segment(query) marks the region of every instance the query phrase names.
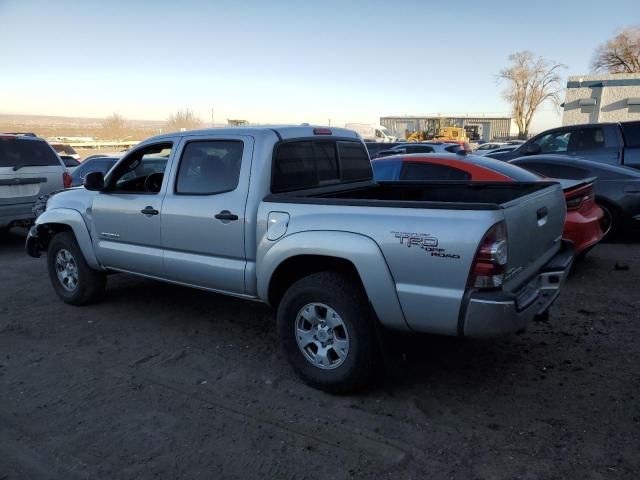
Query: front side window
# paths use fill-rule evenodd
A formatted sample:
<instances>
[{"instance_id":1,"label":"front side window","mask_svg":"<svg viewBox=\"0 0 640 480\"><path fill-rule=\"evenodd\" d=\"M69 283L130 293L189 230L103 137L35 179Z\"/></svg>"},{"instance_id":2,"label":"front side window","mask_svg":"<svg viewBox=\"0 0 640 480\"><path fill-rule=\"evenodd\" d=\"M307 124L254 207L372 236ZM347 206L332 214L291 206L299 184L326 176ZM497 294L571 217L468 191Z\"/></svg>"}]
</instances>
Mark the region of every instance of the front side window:
<instances>
[{"instance_id":1,"label":"front side window","mask_svg":"<svg viewBox=\"0 0 640 480\"><path fill-rule=\"evenodd\" d=\"M534 142L540 146L540 153L558 153L567 152L569 142L573 131L562 130L544 135Z\"/></svg>"},{"instance_id":2,"label":"front side window","mask_svg":"<svg viewBox=\"0 0 640 480\"><path fill-rule=\"evenodd\" d=\"M244 145L242 141L233 141L222 140L218 141L194 141L187 144L183 151L178 172L176 186L176 193L188 195L211 195L235 190L238 185Z\"/></svg>"},{"instance_id":3,"label":"front side window","mask_svg":"<svg viewBox=\"0 0 640 480\"><path fill-rule=\"evenodd\" d=\"M160 191L164 177L168 159L171 153L172 143L162 143L141 148L130 153L111 171L107 183L107 190L117 193L138 193L155 194Z\"/></svg>"}]
</instances>

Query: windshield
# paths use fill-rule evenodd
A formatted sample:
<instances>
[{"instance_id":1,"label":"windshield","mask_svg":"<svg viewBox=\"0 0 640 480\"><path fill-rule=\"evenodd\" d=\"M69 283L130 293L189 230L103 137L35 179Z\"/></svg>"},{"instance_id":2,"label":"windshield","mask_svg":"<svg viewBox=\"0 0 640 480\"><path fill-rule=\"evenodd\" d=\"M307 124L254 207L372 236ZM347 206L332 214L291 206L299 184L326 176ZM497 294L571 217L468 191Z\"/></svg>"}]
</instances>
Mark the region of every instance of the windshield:
<instances>
[{"instance_id":1,"label":"windshield","mask_svg":"<svg viewBox=\"0 0 640 480\"><path fill-rule=\"evenodd\" d=\"M37 140L30 140L10 137L12 138L0 138L0 167L35 166L61 166L59 159L46 142Z\"/></svg>"}]
</instances>

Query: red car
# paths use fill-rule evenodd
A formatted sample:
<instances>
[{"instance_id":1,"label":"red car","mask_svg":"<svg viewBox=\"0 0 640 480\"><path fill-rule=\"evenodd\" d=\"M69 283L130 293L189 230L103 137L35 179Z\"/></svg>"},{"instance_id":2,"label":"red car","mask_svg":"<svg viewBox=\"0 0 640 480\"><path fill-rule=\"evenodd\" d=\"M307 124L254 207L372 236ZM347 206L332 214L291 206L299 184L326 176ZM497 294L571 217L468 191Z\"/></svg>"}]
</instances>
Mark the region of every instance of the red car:
<instances>
[{"instance_id":1,"label":"red car","mask_svg":"<svg viewBox=\"0 0 640 480\"><path fill-rule=\"evenodd\" d=\"M500 182L504 181L535 182L549 179L509 163L485 157L455 154L417 154L415 155L398 155L371 160L376 181L483 181ZM603 238L602 222L603 212L594 200L593 187L594 178L584 180L556 180L563 186L567 207L567 212L563 236L574 243L576 255L584 254Z\"/></svg>"}]
</instances>

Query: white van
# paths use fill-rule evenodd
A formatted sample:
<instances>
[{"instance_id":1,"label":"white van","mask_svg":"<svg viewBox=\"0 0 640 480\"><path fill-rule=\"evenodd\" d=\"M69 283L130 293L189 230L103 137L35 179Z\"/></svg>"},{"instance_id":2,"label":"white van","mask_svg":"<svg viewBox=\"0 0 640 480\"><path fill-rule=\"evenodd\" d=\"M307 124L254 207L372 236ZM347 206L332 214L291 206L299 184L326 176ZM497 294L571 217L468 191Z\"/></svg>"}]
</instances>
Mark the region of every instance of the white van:
<instances>
[{"instance_id":1,"label":"white van","mask_svg":"<svg viewBox=\"0 0 640 480\"><path fill-rule=\"evenodd\" d=\"M345 128L353 130L361 136L365 142L390 143L397 142L397 137L390 135L390 133L385 126L356 123L346 123Z\"/></svg>"}]
</instances>

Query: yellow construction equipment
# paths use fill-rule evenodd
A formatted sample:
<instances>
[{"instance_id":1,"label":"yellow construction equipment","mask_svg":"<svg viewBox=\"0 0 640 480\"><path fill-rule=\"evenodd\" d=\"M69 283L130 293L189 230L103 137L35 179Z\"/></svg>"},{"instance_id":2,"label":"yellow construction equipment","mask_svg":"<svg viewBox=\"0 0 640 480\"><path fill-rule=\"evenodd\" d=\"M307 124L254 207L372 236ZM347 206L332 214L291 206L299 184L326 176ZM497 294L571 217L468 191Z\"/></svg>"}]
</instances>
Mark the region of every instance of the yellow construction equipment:
<instances>
[{"instance_id":1,"label":"yellow construction equipment","mask_svg":"<svg viewBox=\"0 0 640 480\"><path fill-rule=\"evenodd\" d=\"M458 127L443 127L438 130L438 134L434 138L434 140L443 141L451 141L449 140L458 141L463 141L468 142L469 140L465 129Z\"/></svg>"}]
</instances>

